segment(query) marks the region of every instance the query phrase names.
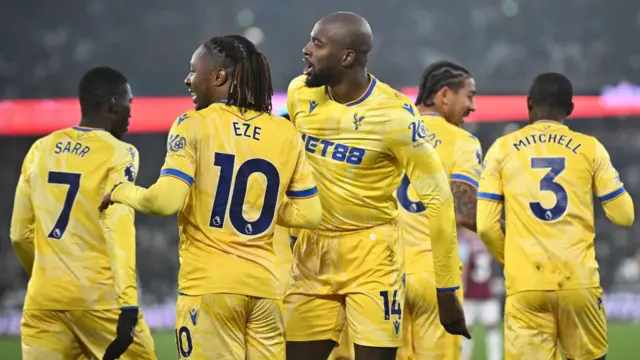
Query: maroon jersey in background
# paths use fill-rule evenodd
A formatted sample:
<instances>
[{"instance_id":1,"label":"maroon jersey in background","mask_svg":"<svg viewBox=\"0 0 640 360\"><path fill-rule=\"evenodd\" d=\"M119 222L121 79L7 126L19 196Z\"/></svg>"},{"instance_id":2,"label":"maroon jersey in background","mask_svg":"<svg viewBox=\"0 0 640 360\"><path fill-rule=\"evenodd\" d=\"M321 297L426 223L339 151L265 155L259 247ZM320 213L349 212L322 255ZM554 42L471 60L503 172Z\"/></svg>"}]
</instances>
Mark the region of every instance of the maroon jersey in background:
<instances>
[{"instance_id":1,"label":"maroon jersey in background","mask_svg":"<svg viewBox=\"0 0 640 360\"><path fill-rule=\"evenodd\" d=\"M485 245L481 241L475 233L465 231L460 233L459 240L464 250L461 251L465 254L461 257L464 263L464 290L466 299L479 300L490 299L494 297L491 288L491 283L495 276L495 266L493 257L486 249Z\"/></svg>"}]
</instances>

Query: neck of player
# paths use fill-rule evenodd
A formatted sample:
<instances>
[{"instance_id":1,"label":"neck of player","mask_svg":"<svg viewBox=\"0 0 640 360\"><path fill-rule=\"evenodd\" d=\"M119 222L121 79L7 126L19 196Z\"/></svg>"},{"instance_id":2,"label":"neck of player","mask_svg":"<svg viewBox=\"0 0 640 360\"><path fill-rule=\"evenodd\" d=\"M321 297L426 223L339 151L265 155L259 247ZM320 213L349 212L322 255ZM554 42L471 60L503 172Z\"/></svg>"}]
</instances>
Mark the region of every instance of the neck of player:
<instances>
[{"instance_id":1,"label":"neck of player","mask_svg":"<svg viewBox=\"0 0 640 360\"><path fill-rule=\"evenodd\" d=\"M334 101L343 104L357 100L367 91L370 82L370 78L365 67L357 71L353 71L347 75L343 77L342 81L337 85L329 87L329 89Z\"/></svg>"},{"instance_id":2,"label":"neck of player","mask_svg":"<svg viewBox=\"0 0 640 360\"><path fill-rule=\"evenodd\" d=\"M84 127L97 129L101 129L107 131L109 131L111 127L109 121L103 119L97 118L92 118L82 117L79 126Z\"/></svg>"},{"instance_id":3,"label":"neck of player","mask_svg":"<svg viewBox=\"0 0 640 360\"><path fill-rule=\"evenodd\" d=\"M420 114L421 115L434 114L444 118L444 115L434 106L416 105L418 106L416 106Z\"/></svg>"}]
</instances>

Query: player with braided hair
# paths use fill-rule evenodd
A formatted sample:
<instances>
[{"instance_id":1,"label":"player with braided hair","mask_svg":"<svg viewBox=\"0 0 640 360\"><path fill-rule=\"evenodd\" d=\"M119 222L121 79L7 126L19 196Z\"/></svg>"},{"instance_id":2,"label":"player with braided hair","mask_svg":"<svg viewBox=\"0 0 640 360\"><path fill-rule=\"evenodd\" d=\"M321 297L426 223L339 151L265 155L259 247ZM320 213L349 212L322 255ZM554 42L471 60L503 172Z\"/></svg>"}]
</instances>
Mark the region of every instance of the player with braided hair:
<instances>
[{"instance_id":1,"label":"player with braided hair","mask_svg":"<svg viewBox=\"0 0 640 360\"><path fill-rule=\"evenodd\" d=\"M469 70L449 61L440 61L430 65L423 73L416 102L424 138L428 140L438 154L449 180L455 204L455 215L458 235L464 231L462 227L475 232L476 224L476 190L481 170L481 147L477 139L459 126L474 109L475 84ZM434 253L432 249L432 239L436 237L427 231L430 223L426 209L419 201L409 179L406 175L396 193L399 205L398 220L402 238L405 244L406 270L407 274L403 347L398 351L398 359L461 360L461 337L449 334L438 322L439 309L434 281ZM455 293L462 301L462 288Z\"/></svg>"},{"instance_id":2,"label":"player with braided hair","mask_svg":"<svg viewBox=\"0 0 640 360\"><path fill-rule=\"evenodd\" d=\"M276 225L292 228L315 228L321 220L322 210L314 179L306 159L302 139L289 121L271 114L272 84L267 60L248 39L237 35L213 37L196 50L191 59L191 68L185 82L191 93L196 109L178 117L169 134L166 159L158 181L148 189L122 184L105 197L100 208L105 208L112 202L124 203L146 214L167 215L179 213L180 253L179 293L176 317L176 341L180 358L201 359L285 359L285 342L276 257L273 246L273 236Z\"/></svg>"}]
</instances>

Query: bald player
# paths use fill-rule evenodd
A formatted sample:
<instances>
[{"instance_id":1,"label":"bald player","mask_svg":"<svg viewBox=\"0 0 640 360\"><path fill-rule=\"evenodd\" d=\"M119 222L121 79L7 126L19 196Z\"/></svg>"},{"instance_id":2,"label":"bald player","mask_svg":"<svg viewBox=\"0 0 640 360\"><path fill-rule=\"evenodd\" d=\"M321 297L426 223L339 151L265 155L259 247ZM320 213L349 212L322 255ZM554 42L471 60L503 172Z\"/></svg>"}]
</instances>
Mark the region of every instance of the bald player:
<instances>
[{"instance_id":1,"label":"bald player","mask_svg":"<svg viewBox=\"0 0 640 360\"><path fill-rule=\"evenodd\" d=\"M468 336L461 305L454 292L460 285L453 200L445 172L437 154L426 140L426 130L417 110L410 99L383 83L367 72L367 59L372 46L371 29L366 20L354 13L335 13L322 18L313 28L310 42L303 48L305 73L292 81L288 91L288 110L293 124L301 132L316 181L323 210L322 222L316 230L303 230L296 239L290 284L285 297L285 316L288 359L326 359L339 340L345 324L354 343L356 359L395 359L397 349L402 343L402 315L405 292L404 251L396 222L397 204L392 192L399 186L405 170L415 188L419 199L427 209L432 237L440 320L447 331Z\"/></svg>"}]
</instances>

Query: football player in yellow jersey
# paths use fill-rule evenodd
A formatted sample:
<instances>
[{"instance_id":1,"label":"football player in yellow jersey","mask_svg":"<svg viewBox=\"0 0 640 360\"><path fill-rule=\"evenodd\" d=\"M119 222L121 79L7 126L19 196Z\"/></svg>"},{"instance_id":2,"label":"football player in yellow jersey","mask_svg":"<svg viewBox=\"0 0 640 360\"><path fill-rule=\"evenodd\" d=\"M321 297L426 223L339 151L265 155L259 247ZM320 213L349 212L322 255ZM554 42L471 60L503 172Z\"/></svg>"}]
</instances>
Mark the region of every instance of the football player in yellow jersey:
<instances>
[{"instance_id":1,"label":"football player in yellow jersey","mask_svg":"<svg viewBox=\"0 0 640 360\"><path fill-rule=\"evenodd\" d=\"M82 118L79 126L57 131L36 141L25 158L16 192L11 225L11 241L20 261L30 275L21 324L22 358L56 360L86 358L115 359L155 359L153 340L138 305L134 212L126 206L118 205L101 214L96 209L105 191L120 182L134 183L139 160L136 148L120 140L128 128L132 94L126 78L119 71L106 67L98 67L87 72L79 83L79 96Z\"/></svg>"},{"instance_id":2,"label":"football player in yellow jersey","mask_svg":"<svg viewBox=\"0 0 640 360\"><path fill-rule=\"evenodd\" d=\"M302 139L290 122L271 113L272 88L269 67L265 56L257 50L254 44L242 36L231 35L212 38L195 51L191 61L191 70L185 82L193 96L196 110L187 112L176 120L169 134L167 156L158 181L147 189L124 183L105 198L104 205L111 201L123 203L147 214L167 215L179 212L180 254L179 293L176 318L176 339L180 357L194 359L285 359L285 344L281 297L278 290L278 266L273 241L276 224L289 227L316 227L321 220L322 210L314 179L304 153Z\"/></svg>"},{"instance_id":3,"label":"football player in yellow jersey","mask_svg":"<svg viewBox=\"0 0 640 360\"><path fill-rule=\"evenodd\" d=\"M323 208L323 219L317 230L302 230L296 241L290 283L285 299L287 359L326 359L339 339L346 321L350 337L354 340L356 359L395 359L397 349L402 343L402 310L404 299L404 249L396 222L397 204L393 194L406 170L430 218L430 231L436 240L433 244L441 322L451 333L467 334L462 307L454 291L459 288L460 280L453 201L445 172L436 153L428 143L423 122L417 118L417 110L407 97L367 73L367 57L372 45L371 29L365 19L353 13L334 13L321 19L312 30L311 40L303 50L306 67L303 75L293 80L288 90L288 108L291 121L302 134L317 183Z\"/></svg>"},{"instance_id":4,"label":"football player in yellow jersey","mask_svg":"<svg viewBox=\"0 0 640 360\"><path fill-rule=\"evenodd\" d=\"M422 76L416 103L427 132L426 138L439 154L448 177L455 202L456 222L458 226L476 231L476 204L477 188L482 166L482 152L480 142L468 132L460 127L466 117L474 110L475 81L468 70L463 67L448 61L440 61L429 65ZM434 278L433 258L429 233L429 222L424 205L420 203L407 177L405 177L396 193L400 207L398 218L402 239L405 244L405 251L407 279L407 293L405 302L404 343L398 353L398 359L444 359L461 360L461 337L447 333L438 320L438 308ZM463 297L462 288L456 292L461 301Z\"/></svg>"},{"instance_id":5,"label":"football player in yellow jersey","mask_svg":"<svg viewBox=\"0 0 640 360\"><path fill-rule=\"evenodd\" d=\"M497 139L487 153L484 171L480 182L477 217L478 233L490 252L504 265L507 295L505 313L505 359L552 359L558 356L559 343L566 358L574 360L605 359L607 351L606 319L594 246L594 193L603 205L608 219L621 226L630 227L634 219L634 207L604 147L596 138L570 130L563 122L573 111L571 82L564 76L556 73L545 73L536 77L529 91L528 104L530 125ZM504 205L506 232L500 229L500 217Z\"/></svg>"}]
</instances>

